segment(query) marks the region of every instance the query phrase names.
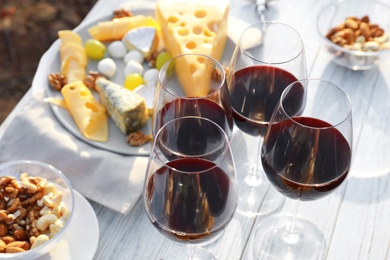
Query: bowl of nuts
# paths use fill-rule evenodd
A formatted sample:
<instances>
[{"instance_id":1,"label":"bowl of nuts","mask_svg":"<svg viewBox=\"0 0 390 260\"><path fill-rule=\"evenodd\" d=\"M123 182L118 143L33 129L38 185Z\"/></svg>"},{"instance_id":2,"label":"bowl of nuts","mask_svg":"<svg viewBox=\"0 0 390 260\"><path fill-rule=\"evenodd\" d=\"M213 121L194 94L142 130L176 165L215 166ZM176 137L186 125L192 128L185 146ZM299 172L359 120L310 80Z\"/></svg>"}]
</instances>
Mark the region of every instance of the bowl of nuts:
<instances>
[{"instance_id":1,"label":"bowl of nuts","mask_svg":"<svg viewBox=\"0 0 390 260\"><path fill-rule=\"evenodd\" d=\"M21 160L7 162L0 164L0 259L32 259L40 257L52 250L56 244L62 240L72 219L74 206L74 192L69 181L64 174L52 166L42 162L34 161Z\"/></svg>"},{"instance_id":2,"label":"bowl of nuts","mask_svg":"<svg viewBox=\"0 0 390 260\"><path fill-rule=\"evenodd\" d=\"M374 68L382 61L390 61L390 42L389 38L390 28L390 6L375 0L341 0L332 2L323 8L317 19L317 30L327 49L333 56L333 61L342 66L354 70L368 70Z\"/></svg>"}]
</instances>

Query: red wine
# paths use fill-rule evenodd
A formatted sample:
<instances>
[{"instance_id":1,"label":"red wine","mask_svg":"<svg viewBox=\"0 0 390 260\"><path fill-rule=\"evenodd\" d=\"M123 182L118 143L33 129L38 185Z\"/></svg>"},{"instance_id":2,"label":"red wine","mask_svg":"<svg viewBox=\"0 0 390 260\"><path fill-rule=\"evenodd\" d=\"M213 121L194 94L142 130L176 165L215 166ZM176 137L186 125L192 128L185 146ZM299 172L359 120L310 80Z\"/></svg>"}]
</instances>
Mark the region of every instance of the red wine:
<instances>
[{"instance_id":1,"label":"red wine","mask_svg":"<svg viewBox=\"0 0 390 260\"><path fill-rule=\"evenodd\" d=\"M183 119L170 124L159 133L159 137L157 140L155 148L164 155L167 160L174 160L179 158L192 156L198 158L203 158L208 160L212 160L217 157L219 157L221 153L225 153L227 147L226 142L222 142L225 139L224 132L216 126L214 122L207 120L192 118L186 118L188 119Z\"/></svg>"},{"instance_id":2,"label":"red wine","mask_svg":"<svg viewBox=\"0 0 390 260\"><path fill-rule=\"evenodd\" d=\"M156 116L156 123L155 127L156 132L164 125L170 121L176 118L186 116L199 116L207 118L216 123L223 129L230 139L233 127L233 119L232 112L228 95L226 98L222 98L223 105L221 107L218 103L211 99L191 99L179 98L171 101L164 106L159 112ZM225 101L228 102L226 105Z\"/></svg>"},{"instance_id":3,"label":"red wine","mask_svg":"<svg viewBox=\"0 0 390 260\"><path fill-rule=\"evenodd\" d=\"M148 182L146 199L147 203L146 209L156 227L167 236L178 241L185 240L185 241L200 242L207 240L220 234L224 228L230 221L233 215L236 204L236 190L230 186L230 180L227 174L213 163L202 159L186 158L188 159L179 159L168 163L168 167L162 167L152 175ZM180 171L172 171L169 167L175 168Z\"/></svg>"},{"instance_id":4,"label":"red wine","mask_svg":"<svg viewBox=\"0 0 390 260\"><path fill-rule=\"evenodd\" d=\"M288 85L297 80L291 73L279 68L271 66L262 66L255 66L247 67L237 71L231 76L230 81L229 88L233 112L234 120L238 128L245 133L256 136L264 136L267 129L268 123L272 115L273 111L279 100L282 92Z\"/></svg>"},{"instance_id":5,"label":"red wine","mask_svg":"<svg viewBox=\"0 0 390 260\"><path fill-rule=\"evenodd\" d=\"M298 123L295 123L291 120L286 120L271 126L264 140L261 157L264 170L271 183L283 194L291 198L303 200L312 200L320 198L328 194L342 183L346 177L349 171L351 160L351 149L349 144L342 134L336 128L316 129L311 127L327 127L331 125L321 120L305 117L297 117L293 119ZM302 125L310 127L302 127Z\"/></svg>"}]
</instances>

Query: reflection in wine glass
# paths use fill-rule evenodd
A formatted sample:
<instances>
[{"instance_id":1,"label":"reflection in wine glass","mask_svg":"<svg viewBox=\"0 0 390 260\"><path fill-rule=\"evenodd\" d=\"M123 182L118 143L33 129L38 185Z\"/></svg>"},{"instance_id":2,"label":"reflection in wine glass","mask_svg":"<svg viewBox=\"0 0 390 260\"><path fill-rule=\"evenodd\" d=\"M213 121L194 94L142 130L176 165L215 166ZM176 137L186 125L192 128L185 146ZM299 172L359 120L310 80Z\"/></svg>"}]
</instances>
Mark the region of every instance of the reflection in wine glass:
<instances>
[{"instance_id":1,"label":"reflection in wine glass","mask_svg":"<svg viewBox=\"0 0 390 260\"><path fill-rule=\"evenodd\" d=\"M306 78L306 62L303 42L298 32L290 26L279 22L265 21L250 26L244 31L234 51L231 61L228 76L228 85L235 125L253 139L252 143L257 143L257 150L260 151L262 138L266 131L269 120L282 92L290 83L302 78ZM239 184L245 189L249 189L253 192L249 196L256 200L260 193L270 188L269 183L264 177L259 160L259 152L252 152L253 160L248 161L249 168L242 177L243 183ZM274 192L275 196L270 196L269 200L263 199L262 203L261 212L253 207L251 214L266 214L276 209L283 201L283 197L278 195L272 188L268 192ZM248 199L247 204L252 203Z\"/></svg>"},{"instance_id":2,"label":"reflection in wine glass","mask_svg":"<svg viewBox=\"0 0 390 260\"><path fill-rule=\"evenodd\" d=\"M288 259L321 259L326 245L322 234L315 225L297 217L299 201L312 201L323 197L334 191L346 178L350 168L352 151L352 123L351 104L348 95L339 87L331 82L318 79L305 79L291 84L283 93L270 121L261 151L261 159L266 176L279 192L290 199L294 199L297 207L293 216L277 215L263 221L257 228L254 239L254 254L257 259L285 259L288 255Z\"/></svg>"},{"instance_id":3,"label":"reflection in wine glass","mask_svg":"<svg viewBox=\"0 0 390 260\"><path fill-rule=\"evenodd\" d=\"M187 245L188 249L183 252L171 252L173 256L183 257L188 252L187 259L215 259L211 253L195 245L201 243L205 243L218 237L223 231L231 220L236 208L238 197L237 184L235 172L235 167L227 135L218 125L209 119L198 117L182 117L170 121L157 132L147 168L144 190L144 203L147 215L152 224L164 235L174 241Z\"/></svg>"},{"instance_id":4,"label":"reflection in wine glass","mask_svg":"<svg viewBox=\"0 0 390 260\"><path fill-rule=\"evenodd\" d=\"M165 63L161 69L159 75L159 80L156 88L154 102L153 125L152 129L154 135L166 123L176 118L186 116L196 116L208 118L218 124L226 133L229 139L232 133L233 125L232 111L225 76L225 72L221 64L214 59L208 56L200 54L184 54L175 57Z\"/></svg>"}]
</instances>

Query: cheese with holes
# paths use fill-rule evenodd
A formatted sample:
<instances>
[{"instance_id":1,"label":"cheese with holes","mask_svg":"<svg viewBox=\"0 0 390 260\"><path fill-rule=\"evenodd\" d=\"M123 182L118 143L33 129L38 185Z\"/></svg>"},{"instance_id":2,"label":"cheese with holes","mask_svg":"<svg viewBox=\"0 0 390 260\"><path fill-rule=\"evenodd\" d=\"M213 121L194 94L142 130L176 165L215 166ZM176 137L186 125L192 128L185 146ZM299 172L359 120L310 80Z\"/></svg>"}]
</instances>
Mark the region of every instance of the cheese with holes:
<instances>
[{"instance_id":1,"label":"cheese with holes","mask_svg":"<svg viewBox=\"0 0 390 260\"><path fill-rule=\"evenodd\" d=\"M128 31L135 28L146 26L150 26L156 28L159 32L159 25L153 17L149 16L139 15L134 15L136 16L118 18L108 21L99 22L96 26L91 27L88 31L92 38L101 41L108 41L121 40Z\"/></svg>"},{"instance_id":2,"label":"cheese with holes","mask_svg":"<svg viewBox=\"0 0 390 260\"><path fill-rule=\"evenodd\" d=\"M140 129L147 123L149 116L146 107L145 99L140 95L104 78L101 77L96 80L96 86L99 93L101 102L106 108L108 113L115 123L118 128L125 134L128 134L136 131Z\"/></svg>"},{"instance_id":3,"label":"cheese with holes","mask_svg":"<svg viewBox=\"0 0 390 260\"><path fill-rule=\"evenodd\" d=\"M210 56L220 61L225 47L227 36L227 30L229 6L229 1L219 0L182 1L181 1L175 0L167 0L156 2L156 19L160 26L162 38L166 49L173 57L184 53L202 54ZM213 67L207 66L195 60L189 60L187 65L180 66L176 66L176 70L187 95L192 96L199 96L206 95L208 91L208 86L210 78L202 79L200 78L211 75L211 71Z\"/></svg>"},{"instance_id":4,"label":"cheese with holes","mask_svg":"<svg viewBox=\"0 0 390 260\"><path fill-rule=\"evenodd\" d=\"M105 108L99 102L95 100L90 90L84 85L82 81L77 81L72 83L69 83L62 88L61 92L65 100L66 106L82 134L87 138L91 140L102 142L106 142L108 139L108 121Z\"/></svg>"},{"instance_id":5,"label":"cheese with holes","mask_svg":"<svg viewBox=\"0 0 390 260\"><path fill-rule=\"evenodd\" d=\"M76 33L72 31L68 30L62 30L57 33L61 40L60 51L61 68L61 72L66 78L68 83L69 83L85 79L86 74L86 68L88 60L86 52L82 44L81 37Z\"/></svg>"}]
</instances>

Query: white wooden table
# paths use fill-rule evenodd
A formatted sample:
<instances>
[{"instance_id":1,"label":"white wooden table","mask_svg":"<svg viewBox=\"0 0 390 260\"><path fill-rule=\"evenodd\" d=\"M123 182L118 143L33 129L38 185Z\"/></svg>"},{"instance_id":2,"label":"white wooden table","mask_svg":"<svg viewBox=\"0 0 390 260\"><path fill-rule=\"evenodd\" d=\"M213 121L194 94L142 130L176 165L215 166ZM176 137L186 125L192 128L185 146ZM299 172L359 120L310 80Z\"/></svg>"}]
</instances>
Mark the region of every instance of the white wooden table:
<instances>
[{"instance_id":1,"label":"white wooden table","mask_svg":"<svg viewBox=\"0 0 390 260\"><path fill-rule=\"evenodd\" d=\"M325 259L390 259L390 101L390 63L380 65L378 69L368 71L354 72L340 67L331 62L330 56L321 45L315 26L316 15L328 1L304 0L273 0L267 15L267 20L278 20L289 24L299 31L305 43L309 76L327 79L339 84L351 97L353 108L354 131L353 162L348 179L336 192L318 201L301 203L298 214L315 224L322 232L327 242ZM99 221L100 237L95 259L161 259L177 245L159 233L148 220L144 211L142 200L139 200L131 212L125 216L104 207L95 202L91 202ZM242 202L248 199L248 190L241 189L238 209L232 221L219 239L206 247L220 259L248 259L250 251L249 243L254 228L265 216L251 217L242 213ZM256 151L253 140L238 130L232 138L232 147L236 162L238 179L243 173L244 162L250 154ZM242 0L232 0L230 15L248 23L254 23L259 21L253 2ZM124 2L120 0L99 0L83 22L109 14ZM291 212L293 203L287 199L278 211L282 213ZM0 128L0 136L12 118L12 112L10 117ZM268 194L264 192L256 196L261 201ZM259 208L261 204L254 204L254 208ZM287 43L287 39L281 39Z\"/></svg>"}]
</instances>

